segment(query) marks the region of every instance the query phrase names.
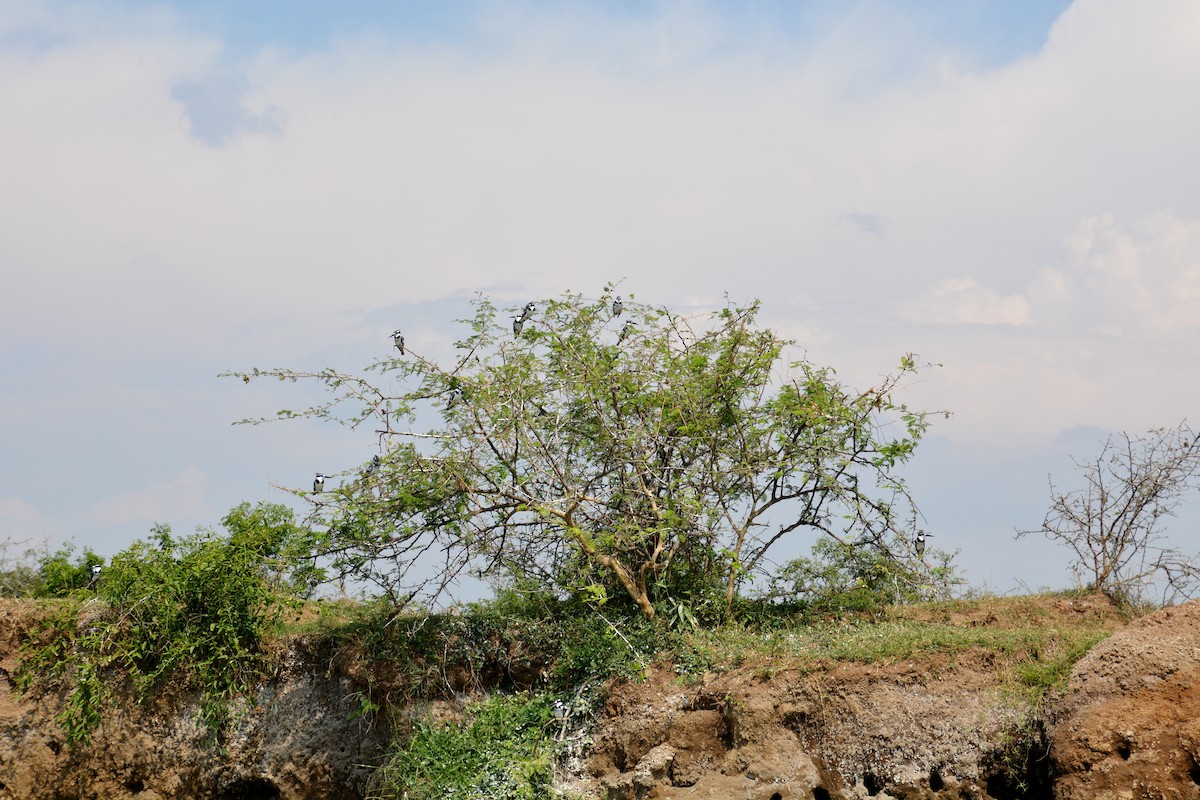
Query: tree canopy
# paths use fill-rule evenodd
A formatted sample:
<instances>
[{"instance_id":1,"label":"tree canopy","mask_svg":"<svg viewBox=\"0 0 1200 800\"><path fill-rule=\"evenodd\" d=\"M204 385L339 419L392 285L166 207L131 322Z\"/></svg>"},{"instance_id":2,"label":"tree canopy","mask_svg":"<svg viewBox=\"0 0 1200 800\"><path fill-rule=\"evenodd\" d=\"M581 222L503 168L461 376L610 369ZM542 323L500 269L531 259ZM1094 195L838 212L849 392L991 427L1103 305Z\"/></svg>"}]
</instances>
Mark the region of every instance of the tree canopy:
<instances>
[{"instance_id":1,"label":"tree canopy","mask_svg":"<svg viewBox=\"0 0 1200 800\"><path fill-rule=\"evenodd\" d=\"M270 418L318 417L357 427L371 424L378 437L378 457L343 471L326 491L290 490L311 504L313 524L324 533L319 553L336 576L374 582L400 605L412 598L429 599L466 570L489 578L597 599L626 595L649 618L658 603L729 605L746 582L772 572L771 551L808 530L850 546L870 547L889 559L912 558L911 538L919 513L897 469L910 458L930 422L930 412L911 410L895 395L922 367L911 354L867 390L852 390L839 382L833 369L810 363L796 344L756 324L761 304L729 305L709 314L686 315L614 296L611 284L597 299L570 294L514 309L511 323L487 297L477 297L451 364L438 364L410 337L363 371L268 369L225 373L248 382L266 377L321 382L332 397L320 405Z\"/></svg>"}]
</instances>

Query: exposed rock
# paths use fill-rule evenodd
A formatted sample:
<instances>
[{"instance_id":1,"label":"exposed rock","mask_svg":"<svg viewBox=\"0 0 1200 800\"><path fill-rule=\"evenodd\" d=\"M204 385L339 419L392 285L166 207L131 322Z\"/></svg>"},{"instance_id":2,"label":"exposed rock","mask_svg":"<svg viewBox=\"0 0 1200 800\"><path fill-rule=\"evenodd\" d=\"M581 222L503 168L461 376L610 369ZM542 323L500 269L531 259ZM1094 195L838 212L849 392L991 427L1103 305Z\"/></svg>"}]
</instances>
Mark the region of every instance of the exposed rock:
<instances>
[{"instance_id":1,"label":"exposed rock","mask_svg":"<svg viewBox=\"0 0 1200 800\"><path fill-rule=\"evenodd\" d=\"M371 773L363 766L377 761L386 741L351 716L347 688L341 681L306 676L263 687L256 706L244 712L227 741L219 743L194 722L195 708L184 707L171 714L126 710L101 724L86 747L66 749L46 712L50 708L7 702L0 708L0 735L6 743L0 750L0 799L31 800L66 798L241 798L322 798L354 800L363 796Z\"/></svg>"},{"instance_id":2,"label":"exposed rock","mask_svg":"<svg viewBox=\"0 0 1200 800\"><path fill-rule=\"evenodd\" d=\"M647 797L668 778L676 753L675 748L668 744L661 744L652 749L641 758L632 770L609 776L602 783L606 800L640 800Z\"/></svg>"},{"instance_id":3,"label":"exposed rock","mask_svg":"<svg viewBox=\"0 0 1200 800\"><path fill-rule=\"evenodd\" d=\"M644 758L666 744L672 748L673 763L649 797L662 798L847 798L990 797L989 786L997 787L994 749L1021 714L1001 697L991 672L935 660L885 666L843 665L816 673L785 670L741 670L680 688L676 675L663 669L643 682L617 684L610 696L606 715L596 726L590 767L594 778L605 788L624 784L624 776L640 769Z\"/></svg>"},{"instance_id":4,"label":"exposed rock","mask_svg":"<svg viewBox=\"0 0 1200 800\"><path fill-rule=\"evenodd\" d=\"M1057 797L1069 800L1200 798L1200 603L1194 602L1166 609L1136 621L1092 649L1073 669L1067 694L1058 708L1051 738Z\"/></svg>"}]
</instances>

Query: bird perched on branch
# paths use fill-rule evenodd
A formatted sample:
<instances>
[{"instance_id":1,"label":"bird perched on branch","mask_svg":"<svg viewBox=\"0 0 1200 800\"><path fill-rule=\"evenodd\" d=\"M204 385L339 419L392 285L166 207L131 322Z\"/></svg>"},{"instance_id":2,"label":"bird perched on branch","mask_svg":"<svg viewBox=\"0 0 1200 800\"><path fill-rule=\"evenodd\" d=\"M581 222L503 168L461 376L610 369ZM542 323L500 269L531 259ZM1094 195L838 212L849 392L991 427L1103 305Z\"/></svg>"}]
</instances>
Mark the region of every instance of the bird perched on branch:
<instances>
[{"instance_id":1,"label":"bird perched on branch","mask_svg":"<svg viewBox=\"0 0 1200 800\"><path fill-rule=\"evenodd\" d=\"M91 568L91 576L87 588L92 589L97 582L102 572L102 566L98 564L94 564Z\"/></svg>"},{"instance_id":2,"label":"bird perched on branch","mask_svg":"<svg viewBox=\"0 0 1200 800\"><path fill-rule=\"evenodd\" d=\"M918 558L923 558L926 547L926 538L933 535L927 533L923 530L919 530L915 539L915 548Z\"/></svg>"},{"instance_id":3,"label":"bird perched on branch","mask_svg":"<svg viewBox=\"0 0 1200 800\"><path fill-rule=\"evenodd\" d=\"M455 387L449 391L446 409L449 410L455 407L462 400L463 396L462 389Z\"/></svg>"},{"instance_id":4,"label":"bird perched on branch","mask_svg":"<svg viewBox=\"0 0 1200 800\"><path fill-rule=\"evenodd\" d=\"M619 344L630 335L633 330L635 323L631 321L627 321L621 329L618 339L618 344Z\"/></svg>"},{"instance_id":5,"label":"bird perched on branch","mask_svg":"<svg viewBox=\"0 0 1200 800\"><path fill-rule=\"evenodd\" d=\"M317 472L313 484L313 493L320 493L324 491L326 477L323 473Z\"/></svg>"},{"instance_id":6,"label":"bird perched on branch","mask_svg":"<svg viewBox=\"0 0 1200 800\"><path fill-rule=\"evenodd\" d=\"M623 310L623 302L621 296L617 296L613 301L611 306L612 316L616 317L620 316Z\"/></svg>"},{"instance_id":7,"label":"bird perched on branch","mask_svg":"<svg viewBox=\"0 0 1200 800\"><path fill-rule=\"evenodd\" d=\"M519 337L525 320L519 316L514 316L512 319L512 328L514 337Z\"/></svg>"},{"instance_id":8,"label":"bird perched on branch","mask_svg":"<svg viewBox=\"0 0 1200 800\"><path fill-rule=\"evenodd\" d=\"M381 457L377 454L372 457L372 462L365 472L368 477L380 468L381 462Z\"/></svg>"},{"instance_id":9,"label":"bird perched on branch","mask_svg":"<svg viewBox=\"0 0 1200 800\"><path fill-rule=\"evenodd\" d=\"M522 322L526 321L532 317L532 315L536 309L535 303L531 301L525 305L520 316Z\"/></svg>"},{"instance_id":10,"label":"bird perched on branch","mask_svg":"<svg viewBox=\"0 0 1200 800\"><path fill-rule=\"evenodd\" d=\"M405 338L401 330L395 330L392 335L393 341L401 356L405 355Z\"/></svg>"}]
</instances>

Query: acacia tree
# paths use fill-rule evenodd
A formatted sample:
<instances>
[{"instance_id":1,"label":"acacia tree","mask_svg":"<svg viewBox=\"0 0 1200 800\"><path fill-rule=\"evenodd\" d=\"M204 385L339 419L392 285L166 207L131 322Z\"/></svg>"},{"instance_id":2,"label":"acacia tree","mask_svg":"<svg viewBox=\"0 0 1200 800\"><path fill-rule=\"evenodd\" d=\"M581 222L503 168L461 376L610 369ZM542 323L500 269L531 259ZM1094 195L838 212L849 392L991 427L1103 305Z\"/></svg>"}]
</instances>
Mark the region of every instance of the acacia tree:
<instances>
[{"instance_id":1,"label":"acacia tree","mask_svg":"<svg viewBox=\"0 0 1200 800\"><path fill-rule=\"evenodd\" d=\"M650 618L658 599L691 603L719 596L727 608L746 579L769 570L768 551L803 529L812 529L846 544L877 548L889 558L914 525L918 510L895 469L910 457L930 422L927 414L899 404L893 395L920 367L910 355L876 386L856 393L838 383L833 371L794 357L795 345L756 325L759 303L692 317L629 301L617 315L610 285L598 300L572 294L542 302L515 335L488 299L478 298L453 365L441 367L410 346L367 367L367 374L279 369L225 373L250 381L265 377L323 382L334 397L322 405L277 416L334 418L352 427L372 423L380 441L381 461L348 471L339 489L321 494L293 490L314 504L314 519L328 531L323 550L337 572L376 582L399 604L418 593L434 594L464 570L602 599L613 591L625 593ZM420 579L414 565L432 556L440 560L435 579ZM425 432L413 428L432 413L437 421ZM399 390L386 389L371 373L390 379Z\"/></svg>"},{"instance_id":2,"label":"acacia tree","mask_svg":"<svg viewBox=\"0 0 1200 800\"><path fill-rule=\"evenodd\" d=\"M1161 581L1164 601L1193 595L1200 582L1200 571L1195 558L1169 545L1162 524L1174 513L1187 494L1199 487L1200 451L1195 433L1184 422L1174 427L1151 429L1144 437L1131 437L1127 432L1109 437L1094 460L1073 462L1083 477L1084 487L1064 494L1049 480L1051 504L1040 529L1017 531L1017 538L1037 532L1068 547L1074 553L1073 570L1086 577L1088 588L1121 597L1138 598L1155 582Z\"/></svg>"}]
</instances>

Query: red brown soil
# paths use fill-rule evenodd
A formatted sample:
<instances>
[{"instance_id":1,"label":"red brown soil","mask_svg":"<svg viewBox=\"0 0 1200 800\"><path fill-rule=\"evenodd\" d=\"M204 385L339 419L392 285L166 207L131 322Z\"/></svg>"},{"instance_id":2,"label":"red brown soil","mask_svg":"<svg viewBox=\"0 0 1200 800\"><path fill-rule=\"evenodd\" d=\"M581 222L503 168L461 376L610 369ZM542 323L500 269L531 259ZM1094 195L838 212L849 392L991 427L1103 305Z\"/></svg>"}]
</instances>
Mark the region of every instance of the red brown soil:
<instances>
[{"instance_id":1,"label":"red brown soil","mask_svg":"<svg viewBox=\"0 0 1200 800\"><path fill-rule=\"evenodd\" d=\"M1056 795L1064 800L1102 800L1124 798L1151 800L1200 797L1200 602L1194 602L1141 618L1094 648L1074 666L1068 693L1056 709L1058 720L1051 738L1051 751L1057 775Z\"/></svg>"}]
</instances>

